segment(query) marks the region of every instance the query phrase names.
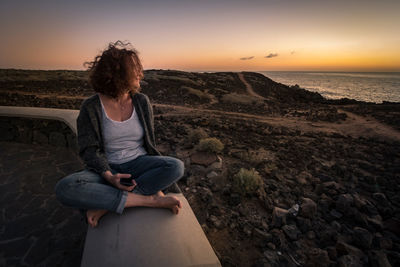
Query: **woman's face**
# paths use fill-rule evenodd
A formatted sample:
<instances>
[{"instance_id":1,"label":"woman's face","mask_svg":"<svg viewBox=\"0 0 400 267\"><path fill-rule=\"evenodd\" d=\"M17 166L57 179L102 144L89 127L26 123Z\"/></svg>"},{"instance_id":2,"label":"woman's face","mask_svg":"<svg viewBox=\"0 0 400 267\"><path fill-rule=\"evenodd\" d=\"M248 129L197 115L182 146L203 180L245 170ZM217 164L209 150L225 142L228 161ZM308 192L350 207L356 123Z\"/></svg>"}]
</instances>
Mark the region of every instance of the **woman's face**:
<instances>
[{"instance_id":1,"label":"woman's face","mask_svg":"<svg viewBox=\"0 0 400 267\"><path fill-rule=\"evenodd\" d=\"M140 88L140 75L139 77L138 73L134 79L134 83L133 81L134 86L136 89Z\"/></svg>"}]
</instances>

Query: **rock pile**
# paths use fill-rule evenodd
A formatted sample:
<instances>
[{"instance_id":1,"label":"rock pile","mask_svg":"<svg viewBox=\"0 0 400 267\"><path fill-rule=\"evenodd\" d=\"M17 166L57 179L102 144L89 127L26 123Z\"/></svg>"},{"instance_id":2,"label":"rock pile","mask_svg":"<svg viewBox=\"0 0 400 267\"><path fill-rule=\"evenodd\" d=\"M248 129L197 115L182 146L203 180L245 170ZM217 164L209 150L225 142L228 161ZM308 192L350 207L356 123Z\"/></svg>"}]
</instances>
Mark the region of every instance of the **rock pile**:
<instances>
[{"instance_id":1,"label":"rock pile","mask_svg":"<svg viewBox=\"0 0 400 267\"><path fill-rule=\"evenodd\" d=\"M396 182L399 178L398 166L400 166L400 145L395 142L360 139L319 133L307 134L297 133L291 129L268 127L251 123L225 120L207 124L204 128L209 135L218 133L218 138L227 146L219 156L195 151L194 147L184 146L186 136L192 127L199 125L196 118L185 119L165 118L156 126L170 138L159 137L164 143L169 141L174 144L176 155L186 162L186 176L179 183L195 212L198 219L225 266L249 265L260 266L302 265L307 266L355 266L372 265L395 266L400 262L399 245L399 186ZM232 190L232 177L242 167L254 167L262 174L264 182L264 193L248 197L238 194ZM180 134L180 139L176 139L174 131L178 125L184 129ZM256 157L258 151L261 145L264 151L262 156ZM240 139L242 132L246 132L246 139ZM238 131L232 132L231 127Z\"/></svg>"}]
</instances>

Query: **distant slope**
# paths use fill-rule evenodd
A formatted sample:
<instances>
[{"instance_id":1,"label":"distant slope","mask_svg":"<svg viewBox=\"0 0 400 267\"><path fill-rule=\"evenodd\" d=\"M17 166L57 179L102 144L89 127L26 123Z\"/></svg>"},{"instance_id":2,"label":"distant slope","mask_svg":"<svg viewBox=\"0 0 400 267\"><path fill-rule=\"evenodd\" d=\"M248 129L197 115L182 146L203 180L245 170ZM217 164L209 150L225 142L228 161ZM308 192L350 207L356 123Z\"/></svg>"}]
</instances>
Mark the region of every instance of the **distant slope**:
<instances>
[{"instance_id":1,"label":"distant slope","mask_svg":"<svg viewBox=\"0 0 400 267\"><path fill-rule=\"evenodd\" d=\"M258 115L305 117L310 120L319 120L336 121L345 117L339 116L335 107L324 104L321 95L304 90L297 87L291 87L275 82L259 73L245 72L240 76L235 72L222 72L208 73L188 72L173 70L145 70L144 78L141 82L141 91L149 96L153 103L165 104L243 113ZM88 73L84 71L71 71L59 70L49 71L2 69L0 73L0 105L8 105L31 106L79 109L82 99L94 93L88 81ZM255 94L249 93L248 88L254 89Z\"/></svg>"}]
</instances>

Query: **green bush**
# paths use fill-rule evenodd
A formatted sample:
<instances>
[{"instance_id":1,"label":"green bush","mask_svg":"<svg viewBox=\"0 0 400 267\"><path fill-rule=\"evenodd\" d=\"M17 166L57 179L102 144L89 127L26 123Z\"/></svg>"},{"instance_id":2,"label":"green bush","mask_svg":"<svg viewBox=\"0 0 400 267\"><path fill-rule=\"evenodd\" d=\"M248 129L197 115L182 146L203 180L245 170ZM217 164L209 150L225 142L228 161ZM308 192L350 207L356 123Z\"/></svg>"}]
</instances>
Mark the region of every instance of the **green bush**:
<instances>
[{"instance_id":1,"label":"green bush","mask_svg":"<svg viewBox=\"0 0 400 267\"><path fill-rule=\"evenodd\" d=\"M262 179L258 172L253 168L249 170L243 168L242 167L238 173L234 175L233 179L233 183L232 187L234 191L242 195L251 195L257 193L258 190L262 188L263 183Z\"/></svg>"},{"instance_id":2,"label":"green bush","mask_svg":"<svg viewBox=\"0 0 400 267\"><path fill-rule=\"evenodd\" d=\"M197 150L202 151L217 153L221 152L223 150L224 146L221 141L216 138L203 138L205 139L201 139L197 147Z\"/></svg>"}]
</instances>

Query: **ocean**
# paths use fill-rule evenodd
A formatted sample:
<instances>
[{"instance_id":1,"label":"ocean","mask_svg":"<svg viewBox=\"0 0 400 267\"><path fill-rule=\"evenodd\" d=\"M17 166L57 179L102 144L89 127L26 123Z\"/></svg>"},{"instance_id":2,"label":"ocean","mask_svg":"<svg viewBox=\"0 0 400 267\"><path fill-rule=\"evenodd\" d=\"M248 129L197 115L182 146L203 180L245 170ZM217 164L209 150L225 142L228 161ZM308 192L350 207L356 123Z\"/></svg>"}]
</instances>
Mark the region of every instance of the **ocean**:
<instances>
[{"instance_id":1,"label":"ocean","mask_svg":"<svg viewBox=\"0 0 400 267\"><path fill-rule=\"evenodd\" d=\"M277 82L289 85L293 85L297 84L302 88L319 93L327 99L335 99L346 98L369 102L382 103L383 101L400 102L400 72L302 72L270 71L260 71L258 72Z\"/></svg>"}]
</instances>

